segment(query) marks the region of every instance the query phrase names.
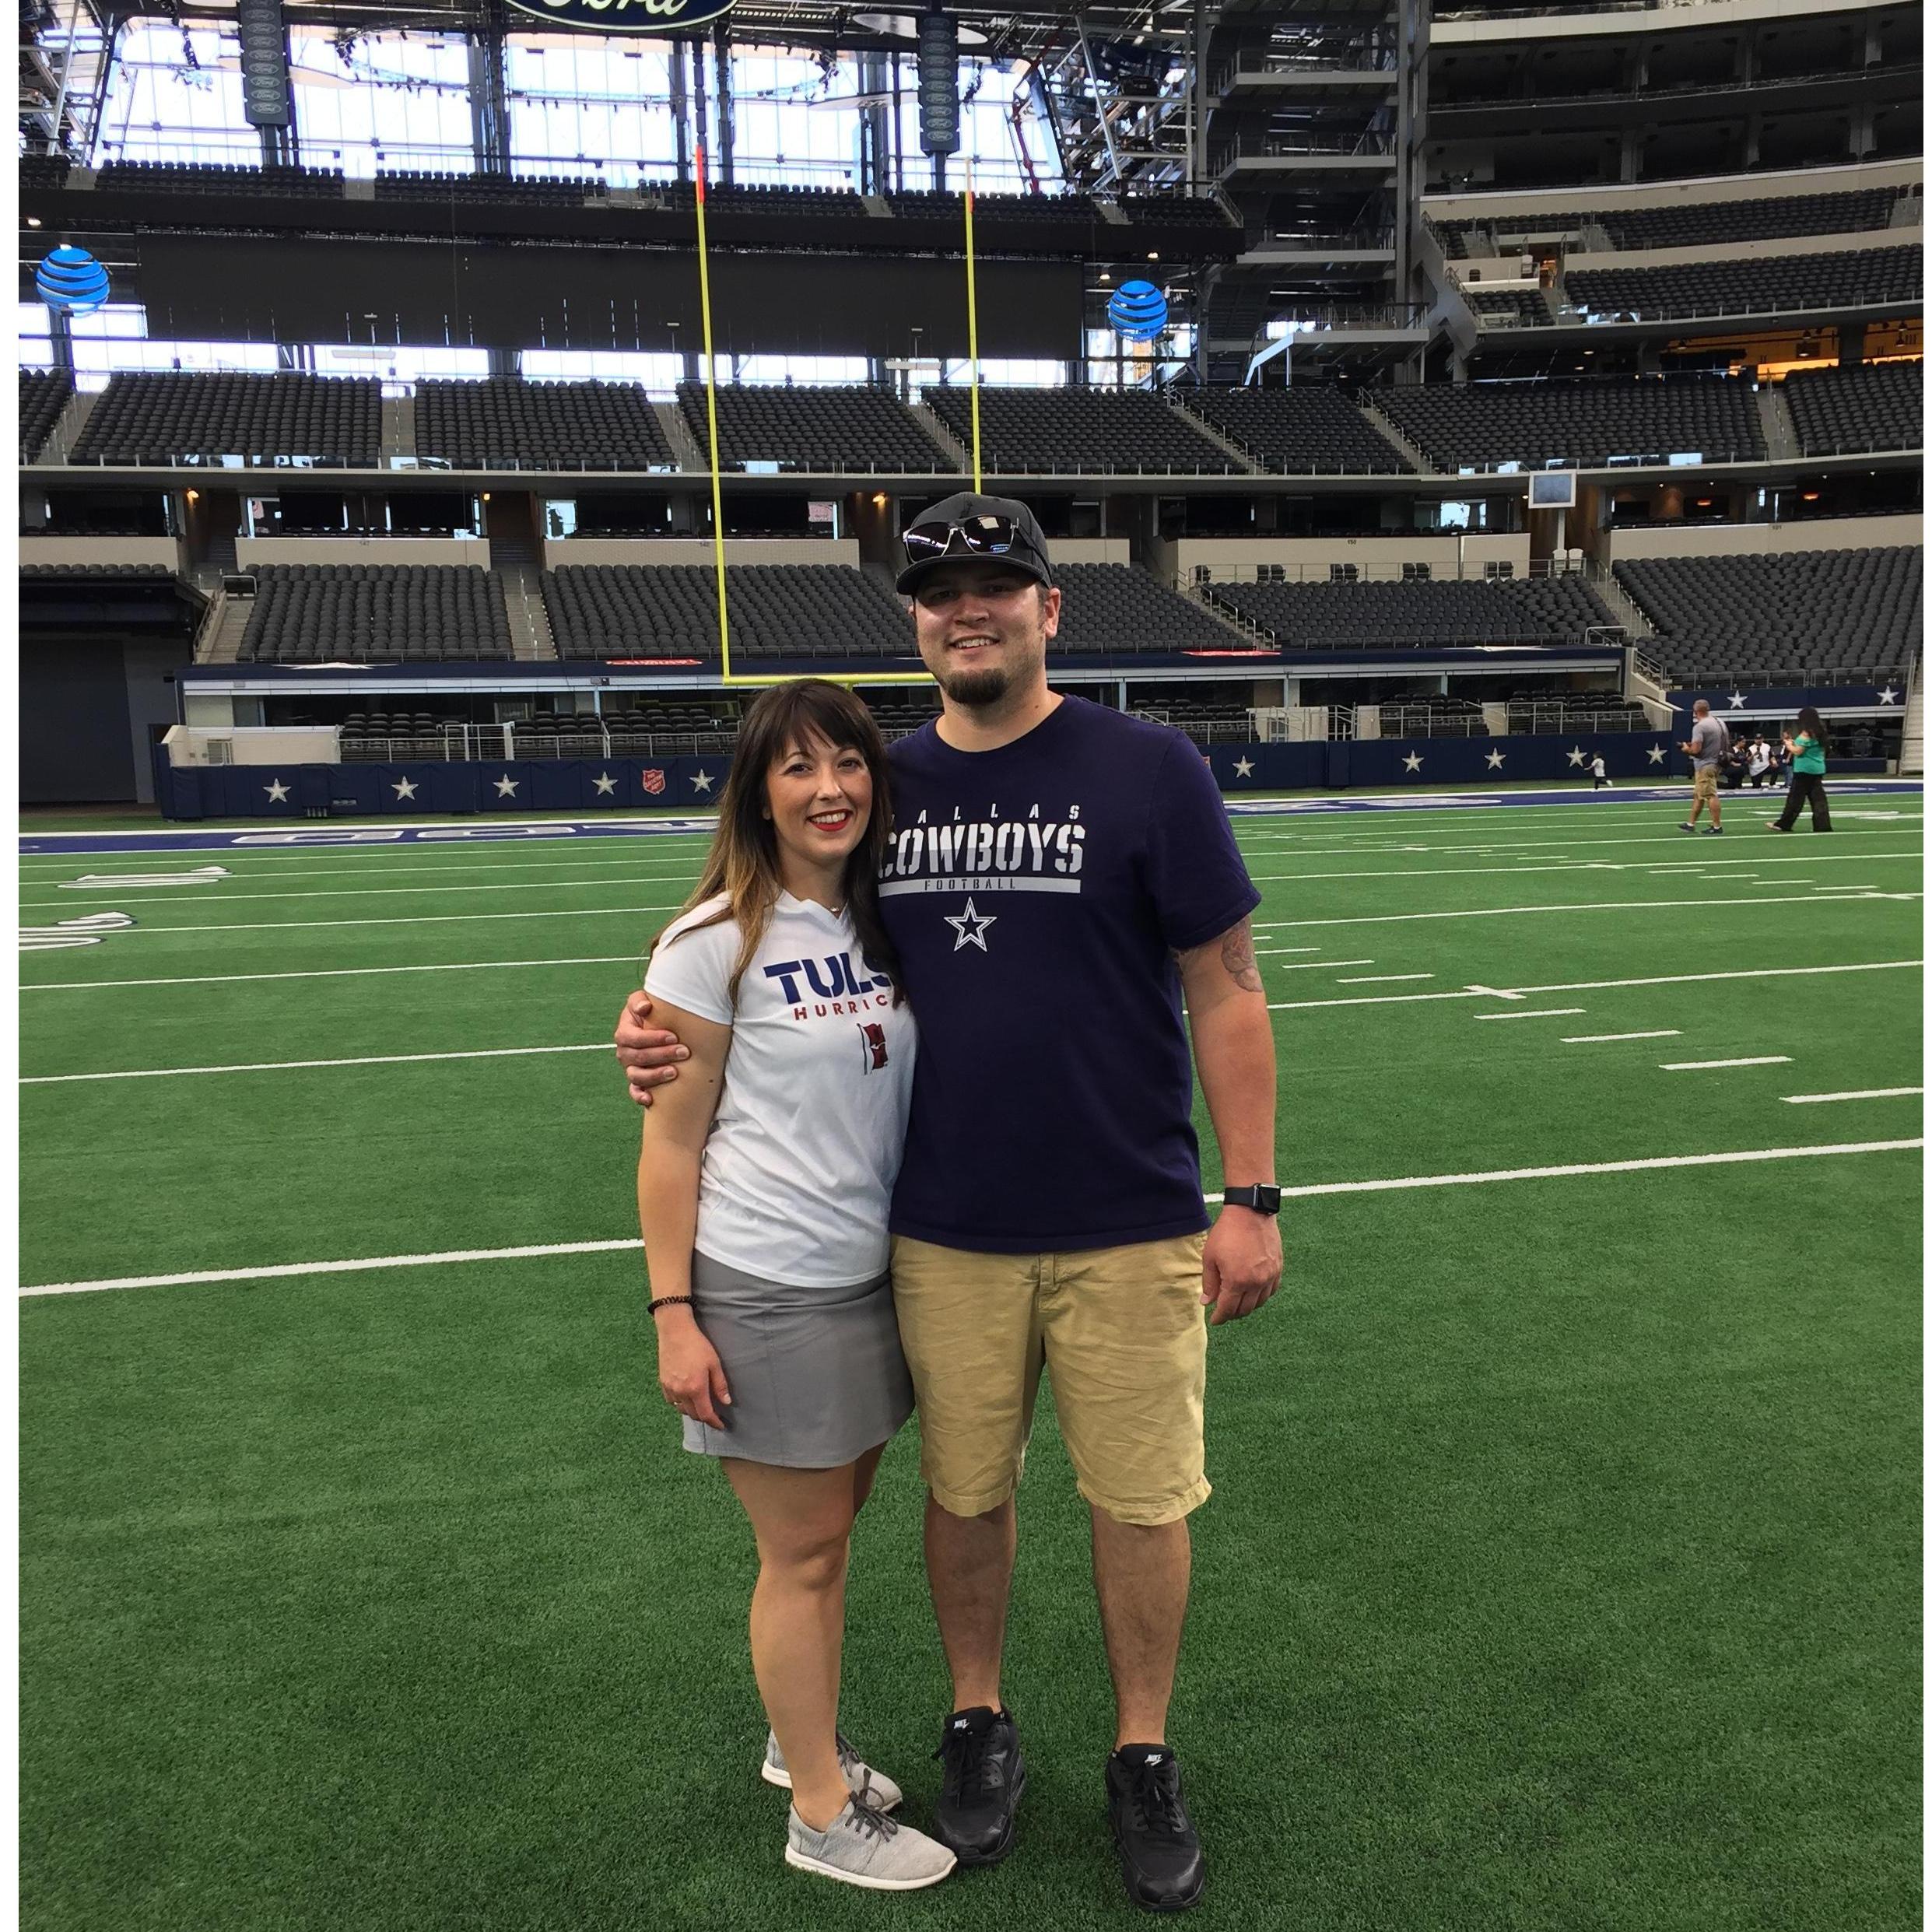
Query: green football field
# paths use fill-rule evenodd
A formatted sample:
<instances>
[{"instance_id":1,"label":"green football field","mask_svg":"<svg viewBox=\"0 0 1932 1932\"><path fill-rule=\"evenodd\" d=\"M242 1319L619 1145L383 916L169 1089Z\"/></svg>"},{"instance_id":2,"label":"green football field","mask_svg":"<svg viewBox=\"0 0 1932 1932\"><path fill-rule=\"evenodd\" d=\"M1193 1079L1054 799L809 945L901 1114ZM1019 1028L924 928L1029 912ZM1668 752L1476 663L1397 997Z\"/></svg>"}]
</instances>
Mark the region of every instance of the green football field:
<instances>
[{"instance_id":1,"label":"green football field","mask_svg":"<svg viewBox=\"0 0 1932 1932\"><path fill-rule=\"evenodd\" d=\"M23 927L124 910L135 927L21 959L22 1860L24 1923L37 1932L577 1932L577 1928L1087 1927L1129 1923L1102 1809L1111 1715L1078 1502L1045 1403L1026 1481L1007 1687L1032 1775L1011 1860L910 1898L859 1893L788 1871L743 1634L752 1548L715 1467L684 1455L656 1391L631 1190L638 1124L604 1047L643 946L694 878L696 836L562 837L22 859ZM1922 805L1918 794L1842 794L1833 836L1766 835L1771 801L1734 801L1718 842L1678 833L1681 805L1610 795L1538 807L1241 818L1278 1047L1287 1275L1272 1306L1211 1337L1208 1502L1195 1518L1195 1595L1172 1729L1211 1862L1201 1924L1326 1932L1861 1932L1918 1923ZM844 1726L927 1817L947 1689L921 1575L913 1428L894 1442L854 1543ZM84 874L174 873L211 863L232 875L198 884L71 889Z\"/></svg>"}]
</instances>

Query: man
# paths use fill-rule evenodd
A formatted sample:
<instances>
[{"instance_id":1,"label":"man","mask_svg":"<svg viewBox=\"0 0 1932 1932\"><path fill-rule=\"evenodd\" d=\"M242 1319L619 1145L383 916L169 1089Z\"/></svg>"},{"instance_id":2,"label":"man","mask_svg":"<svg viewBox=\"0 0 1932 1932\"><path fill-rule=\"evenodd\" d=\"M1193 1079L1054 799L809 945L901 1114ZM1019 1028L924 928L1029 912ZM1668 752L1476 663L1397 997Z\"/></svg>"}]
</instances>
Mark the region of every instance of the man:
<instances>
[{"instance_id":1,"label":"man","mask_svg":"<svg viewBox=\"0 0 1932 1932\"><path fill-rule=\"evenodd\" d=\"M1597 751L1591 758L1589 768L1593 778L1593 791L1611 785L1611 782L1608 777L1606 761L1602 753Z\"/></svg>"},{"instance_id":2,"label":"man","mask_svg":"<svg viewBox=\"0 0 1932 1932\"><path fill-rule=\"evenodd\" d=\"M1680 826L1685 832L1696 832L1699 812L1708 805L1711 822L1706 829L1707 834L1721 834L1722 828L1717 787L1717 767L1729 750L1729 731L1722 721L1711 714L1708 701L1700 699L1693 704L1693 728L1689 740L1680 743L1678 749L1692 757L1693 772L1692 803L1690 817Z\"/></svg>"},{"instance_id":3,"label":"man","mask_svg":"<svg viewBox=\"0 0 1932 1932\"><path fill-rule=\"evenodd\" d=\"M966 1864L994 1863L1010 1850L1026 1770L1000 1671L1016 1538L1015 1495L1043 1363L1092 1524L1093 1570L1117 1716L1105 1792L1129 1896L1150 1909L1183 1909L1200 1899L1205 1867L1165 1727L1188 1594L1189 1515L1210 1493L1202 1463L1207 1305L1218 1324L1259 1308L1279 1285L1273 1040L1249 925L1257 902L1211 776L1183 736L1049 690L1045 657L1061 607L1038 523L1017 501L962 493L933 507L905 535L908 563L897 580L944 707L939 720L892 748L895 842L880 892L922 1035L907 1139L892 1208L894 1292L920 1415L928 1579L953 1688L934 1829ZM674 1072L669 1036L647 1029L648 1004L634 995L616 1035L637 1098ZM1209 1230L1191 1122L1187 1033L1222 1157L1226 1204Z\"/></svg>"}]
</instances>

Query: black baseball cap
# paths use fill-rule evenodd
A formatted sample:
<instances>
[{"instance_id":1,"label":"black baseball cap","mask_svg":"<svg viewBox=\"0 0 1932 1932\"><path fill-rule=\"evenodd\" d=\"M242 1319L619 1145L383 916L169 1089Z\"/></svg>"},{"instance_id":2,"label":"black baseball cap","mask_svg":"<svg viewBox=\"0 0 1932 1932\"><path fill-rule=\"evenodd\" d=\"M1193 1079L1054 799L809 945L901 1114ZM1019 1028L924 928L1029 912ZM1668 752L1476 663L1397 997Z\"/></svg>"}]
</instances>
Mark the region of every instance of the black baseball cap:
<instances>
[{"instance_id":1,"label":"black baseball cap","mask_svg":"<svg viewBox=\"0 0 1932 1932\"><path fill-rule=\"evenodd\" d=\"M967 526L977 518L1000 519L1011 529L1004 547L996 551L973 548L970 531L938 554L912 556L896 577L896 588L901 594L913 594L919 581L940 563L983 559L1008 565L1050 588L1054 580L1044 537L1031 510L1018 500L962 492L934 504L910 521L907 532L935 525Z\"/></svg>"}]
</instances>

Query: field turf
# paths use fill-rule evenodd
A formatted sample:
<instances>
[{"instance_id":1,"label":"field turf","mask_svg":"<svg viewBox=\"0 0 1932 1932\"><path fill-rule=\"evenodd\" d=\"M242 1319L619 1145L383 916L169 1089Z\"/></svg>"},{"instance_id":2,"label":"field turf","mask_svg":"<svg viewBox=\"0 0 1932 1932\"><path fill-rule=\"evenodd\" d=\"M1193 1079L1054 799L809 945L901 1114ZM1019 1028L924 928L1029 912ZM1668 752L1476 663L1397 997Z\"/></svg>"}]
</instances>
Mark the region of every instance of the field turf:
<instances>
[{"instance_id":1,"label":"field turf","mask_svg":"<svg viewBox=\"0 0 1932 1932\"><path fill-rule=\"evenodd\" d=\"M1033 1775L1009 1861L910 1899L854 1893L781 1865L783 1800L756 1778L763 1730L742 1636L752 1551L715 1467L682 1455L656 1392L636 1252L499 1253L630 1239L636 1120L601 1050L645 940L683 897L701 842L643 836L454 846L23 858L23 925L125 910L136 928L22 960L22 1915L33 1932L535 1932L538 1928L1089 1927L1131 1923L1106 1836L1099 1774L1111 1727L1081 1510L1045 1404L1027 1478L1007 1682ZM1197 1517L1194 1601L1173 1726L1211 1866L1200 1925L1316 1932L1857 1932L1917 1923L1921 798L1842 796L1833 837L1767 836L1767 802L1737 801L1717 843L1677 833L1678 805L1582 795L1539 808L1242 819L1280 1053L1287 1280L1272 1306L1212 1336L1208 1503ZM946 1688L921 1576L913 1429L894 1443L855 1541L844 1725L927 1815ZM63 891L64 880L214 863L233 876L191 887ZM1429 1178L1610 1167L1429 1187ZM1699 1161L1818 1147L1818 1157Z\"/></svg>"}]
</instances>

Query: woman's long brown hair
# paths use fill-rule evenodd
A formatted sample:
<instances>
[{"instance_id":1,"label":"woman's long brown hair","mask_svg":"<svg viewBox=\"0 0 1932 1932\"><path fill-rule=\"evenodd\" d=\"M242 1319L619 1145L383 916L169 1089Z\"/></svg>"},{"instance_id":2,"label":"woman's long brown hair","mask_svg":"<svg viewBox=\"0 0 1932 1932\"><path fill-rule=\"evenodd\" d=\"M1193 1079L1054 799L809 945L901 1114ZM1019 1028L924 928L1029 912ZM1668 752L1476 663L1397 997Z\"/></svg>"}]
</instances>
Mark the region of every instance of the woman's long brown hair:
<instances>
[{"instance_id":1,"label":"woman's long brown hair","mask_svg":"<svg viewBox=\"0 0 1932 1932\"><path fill-rule=\"evenodd\" d=\"M869 710L854 693L824 680L803 678L770 688L759 695L743 715L732 766L721 798L719 823L701 875L678 917L722 893L728 904L692 930L730 920L737 922L743 938L729 984L735 1008L742 980L764 938L783 882L775 826L766 815L768 777L773 765L794 745L806 749L815 739L863 756L872 779L872 800L867 831L847 858L842 884L865 965L892 982L895 1005L902 998L899 965L880 913L878 882L891 838L890 792L884 741ZM661 931L653 939L647 961L664 938Z\"/></svg>"}]
</instances>

